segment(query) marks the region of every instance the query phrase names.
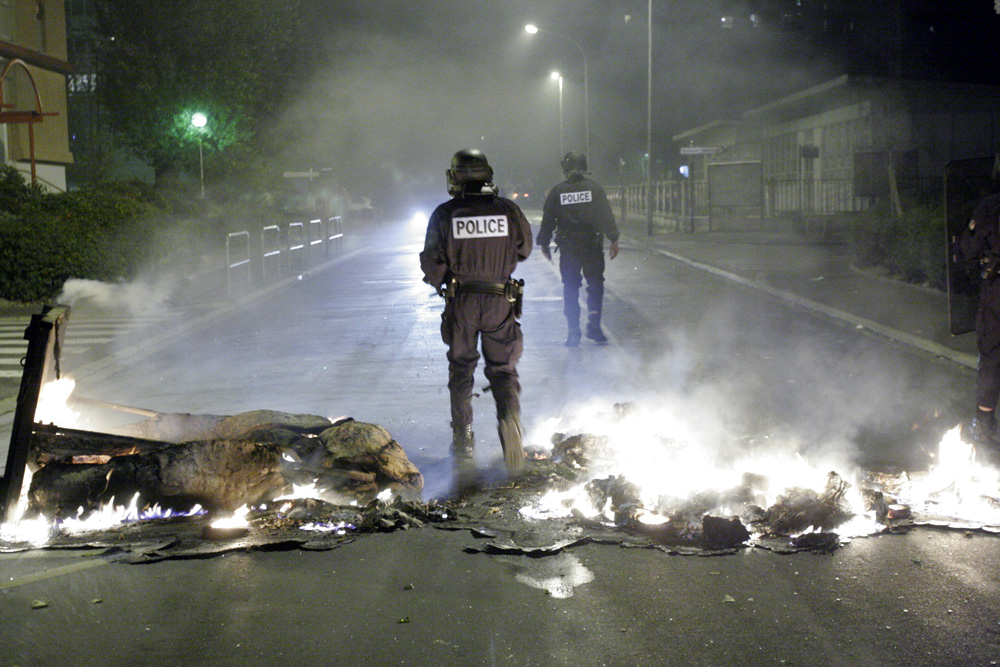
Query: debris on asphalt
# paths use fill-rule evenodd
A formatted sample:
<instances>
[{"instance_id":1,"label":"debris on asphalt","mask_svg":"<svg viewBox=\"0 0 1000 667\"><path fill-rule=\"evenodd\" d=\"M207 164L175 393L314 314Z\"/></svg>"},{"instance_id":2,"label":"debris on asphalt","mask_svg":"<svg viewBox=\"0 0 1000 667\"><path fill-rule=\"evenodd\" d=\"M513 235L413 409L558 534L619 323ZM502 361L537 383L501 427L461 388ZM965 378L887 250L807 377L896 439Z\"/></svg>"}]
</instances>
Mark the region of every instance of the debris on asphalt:
<instances>
[{"instance_id":1,"label":"debris on asphalt","mask_svg":"<svg viewBox=\"0 0 1000 667\"><path fill-rule=\"evenodd\" d=\"M332 421L323 417L259 410L230 416L162 414L121 428L114 435L48 426L39 427L32 435L32 476L28 494L30 503L27 516L43 515L63 518L93 512L117 498L119 503L138 494L145 503L182 512L197 504L207 509L233 511L244 505L256 505L286 494L296 485L314 485L335 496L366 502L388 489L395 494L418 499L424 479L401 447L382 426L347 419Z\"/></svg>"}]
</instances>

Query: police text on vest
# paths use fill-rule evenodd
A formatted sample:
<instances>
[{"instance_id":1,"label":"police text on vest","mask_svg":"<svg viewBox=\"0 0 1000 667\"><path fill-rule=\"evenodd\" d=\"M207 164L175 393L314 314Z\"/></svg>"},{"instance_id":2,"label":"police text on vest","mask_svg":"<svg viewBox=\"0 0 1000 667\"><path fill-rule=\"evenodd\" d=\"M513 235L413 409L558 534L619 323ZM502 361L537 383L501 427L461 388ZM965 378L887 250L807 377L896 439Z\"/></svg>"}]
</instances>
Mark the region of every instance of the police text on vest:
<instances>
[{"instance_id":1,"label":"police text on vest","mask_svg":"<svg viewBox=\"0 0 1000 667\"><path fill-rule=\"evenodd\" d=\"M489 216L456 217L452 219L453 227L453 238L458 239L501 237L508 236L507 216L503 215Z\"/></svg>"},{"instance_id":2,"label":"police text on vest","mask_svg":"<svg viewBox=\"0 0 1000 667\"><path fill-rule=\"evenodd\" d=\"M572 192L562 193L560 196L560 204L565 205L583 203L587 203L592 201L592 195L591 191L580 191L578 192Z\"/></svg>"}]
</instances>

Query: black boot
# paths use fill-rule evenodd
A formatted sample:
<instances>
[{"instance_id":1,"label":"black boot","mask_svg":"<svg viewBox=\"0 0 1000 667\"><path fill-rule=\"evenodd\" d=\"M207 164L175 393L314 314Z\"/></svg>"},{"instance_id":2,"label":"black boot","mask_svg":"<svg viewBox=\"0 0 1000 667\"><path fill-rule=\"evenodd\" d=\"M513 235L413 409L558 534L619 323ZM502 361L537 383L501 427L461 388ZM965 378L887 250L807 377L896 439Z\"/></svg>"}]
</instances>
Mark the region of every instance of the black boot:
<instances>
[{"instance_id":1,"label":"black boot","mask_svg":"<svg viewBox=\"0 0 1000 667\"><path fill-rule=\"evenodd\" d=\"M499 419L498 430L504 454L504 458L508 473L512 476L517 476L522 472L524 465L524 453L522 445L522 428L519 416L515 413L510 413Z\"/></svg>"},{"instance_id":2,"label":"black boot","mask_svg":"<svg viewBox=\"0 0 1000 667\"><path fill-rule=\"evenodd\" d=\"M578 315L575 319L567 314L568 335L564 345L568 347L576 347L579 345L581 338L581 332Z\"/></svg>"},{"instance_id":3,"label":"black boot","mask_svg":"<svg viewBox=\"0 0 1000 667\"><path fill-rule=\"evenodd\" d=\"M599 344L606 344L608 341L601 328L600 321L601 317L600 313L590 313L588 317L588 322L586 332L586 336L590 339Z\"/></svg>"},{"instance_id":4,"label":"black boot","mask_svg":"<svg viewBox=\"0 0 1000 667\"><path fill-rule=\"evenodd\" d=\"M475 488L477 480L477 471L474 457L475 437L471 424L462 426L453 426L452 455L454 467L456 491L461 494L469 491Z\"/></svg>"},{"instance_id":5,"label":"black boot","mask_svg":"<svg viewBox=\"0 0 1000 667\"><path fill-rule=\"evenodd\" d=\"M977 410L977 414L970 422L967 427L963 426L963 435L971 444L983 447L990 446L995 446L997 443L997 437L996 430L997 424L995 416L992 411Z\"/></svg>"}]
</instances>

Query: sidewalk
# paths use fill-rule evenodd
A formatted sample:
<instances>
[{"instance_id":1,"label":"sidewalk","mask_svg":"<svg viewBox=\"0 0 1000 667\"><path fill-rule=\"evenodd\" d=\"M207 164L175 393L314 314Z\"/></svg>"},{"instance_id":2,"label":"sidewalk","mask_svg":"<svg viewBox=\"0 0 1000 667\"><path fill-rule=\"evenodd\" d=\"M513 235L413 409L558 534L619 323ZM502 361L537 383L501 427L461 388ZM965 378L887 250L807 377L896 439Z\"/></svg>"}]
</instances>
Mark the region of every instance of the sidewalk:
<instances>
[{"instance_id":1,"label":"sidewalk","mask_svg":"<svg viewBox=\"0 0 1000 667\"><path fill-rule=\"evenodd\" d=\"M880 335L973 369L978 365L974 333L954 336L949 331L947 295L940 291L863 272L852 265L847 244L808 239L793 233L700 232L647 235L644 223L636 221L622 224L622 241L637 246L645 246L660 254L775 296L822 315Z\"/></svg>"}]
</instances>

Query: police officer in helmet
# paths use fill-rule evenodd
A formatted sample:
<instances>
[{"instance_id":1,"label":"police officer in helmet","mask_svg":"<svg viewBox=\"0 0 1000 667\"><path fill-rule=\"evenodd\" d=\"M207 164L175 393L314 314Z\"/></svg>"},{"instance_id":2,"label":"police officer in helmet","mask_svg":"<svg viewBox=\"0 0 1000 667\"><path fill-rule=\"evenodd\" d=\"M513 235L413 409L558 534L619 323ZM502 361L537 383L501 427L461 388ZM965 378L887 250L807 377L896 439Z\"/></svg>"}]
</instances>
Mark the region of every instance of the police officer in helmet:
<instances>
[{"instance_id":1,"label":"police officer in helmet","mask_svg":"<svg viewBox=\"0 0 1000 667\"><path fill-rule=\"evenodd\" d=\"M543 216L537 241L545 257L551 261L549 244L554 232L556 244L561 254L559 266L564 289L564 313L567 320L568 333L565 345L571 347L579 346L581 338L579 292L584 278L587 283L587 317L586 336L598 344L605 344L607 340L601 327L601 317L604 288L604 268L603 240L606 235L610 241L609 257L613 260L617 256L619 234L612 209L603 188L587 176L587 158L582 153L568 152L560 162L566 179L552 188L543 204Z\"/></svg>"},{"instance_id":2,"label":"police officer in helmet","mask_svg":"<svg viewBox=\"0 0 1000 667\"><path fill-rule=\"evenodd\" d=\"M419 257L425 280L447 298L441 326L442 339L448 347L449 386L451 404L452 452L461 491L468 488L475 482L473 416L471 401L480 340L486 365L485 374L495 400L499 434L507 468L512 475L520 472L524 462L520 416L520 387L516 365L523 351L522 333L516 318L520 313L520 294L523 281L513 281L511 275L518 263L530 256L533 240L529 224L519 207L510 200L499 196L493 181L493 172L484 154L475 148L456 152L447 171L448 194L453 198L438 206L429 219L424 248Z\"/></svg>"}]
</instances>

